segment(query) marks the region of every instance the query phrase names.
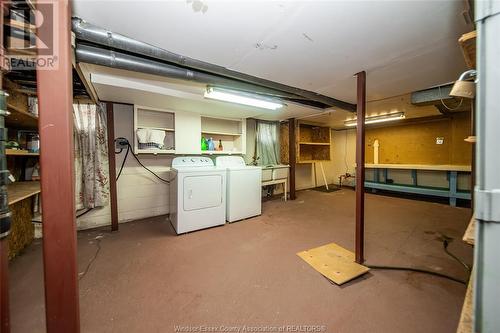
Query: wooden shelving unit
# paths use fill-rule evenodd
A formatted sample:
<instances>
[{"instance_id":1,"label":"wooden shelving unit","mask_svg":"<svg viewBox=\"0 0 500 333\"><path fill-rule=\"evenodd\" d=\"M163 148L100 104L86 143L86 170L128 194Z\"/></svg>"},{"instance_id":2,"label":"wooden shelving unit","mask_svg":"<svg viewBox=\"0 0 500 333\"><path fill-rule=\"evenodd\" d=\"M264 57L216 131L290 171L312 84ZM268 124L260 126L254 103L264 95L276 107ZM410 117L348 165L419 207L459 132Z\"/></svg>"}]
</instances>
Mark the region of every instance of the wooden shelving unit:
<instances>
[{"instance_id":1,"label":"wooden shelving unit","mask_svg":"<svg viewBox=\"0 0 500 333\"><path fill-rule=\"evenodd\" d=\"M5 155L8 156L39 156L39 153L32 153L26 150L20 150L10 149L6 149L5 151Z\"/></svg>"},{"instance_id":2,"label":"wooden shelving unit","mask_svg":"<svg viewBox=\"0 0 500 333\"><path fill-rule=\"evenodd\" d=\"M135 154L175 154L175 113L167 110L157 109L139 106L135 105L134 108L134 143L133 145ZM142 129L160 130L165 132L164 145L162 149L148 149L140 148L137 135L137 130Z\"/></svg>"},{"instance_id":3,"label":"wooden shelving unit","mask_svg":"<svg viewBox=\"0 0 500 333\"><path fill-rule=\"evenodd\" d=\"M298 132L297 135L298 140L297 147L297 163L313 163L317 162L330 161L331 157L331 131L329 127L320 126L306 123L299 123L297 127Z\"/></svg>"},{"instance_id":4,"label":"wooden shelving unit","mask_svg":"<svg viewBox=\"0 0 500 333\"><path fill-rule=\"evenodd\" d=\"M471 32L464 34L460 37L458 41L462 51L466 64L470 69L474 69L476 66L476 39L477 35L476 31L471 31Z\"/></svg>"},{"instance_id":5,"label":"wooden shelving unit","mask_svg":"<svg viewBox=\"0 0 500 333\"><path fill-rule=\"evenodd\" d=\"M202 151L202 154L211 155L217 155L246 154L246 119L217 118L213 117L201 116L201 136L207 139L212 138L216 147L218 147L220 141L223 146L223 151Z\"/></svg>"}]
</instances>

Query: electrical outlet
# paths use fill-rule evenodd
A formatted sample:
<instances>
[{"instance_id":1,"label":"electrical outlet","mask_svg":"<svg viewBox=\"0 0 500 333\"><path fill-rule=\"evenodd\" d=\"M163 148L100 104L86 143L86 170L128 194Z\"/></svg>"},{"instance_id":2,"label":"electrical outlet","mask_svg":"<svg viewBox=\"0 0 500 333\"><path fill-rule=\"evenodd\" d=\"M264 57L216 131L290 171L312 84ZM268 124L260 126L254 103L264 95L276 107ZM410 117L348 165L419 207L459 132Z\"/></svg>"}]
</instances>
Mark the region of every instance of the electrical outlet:
<instances>
[{"instance_id":1,"label":"electrical outlet","mask_svg":"<svg viewBox=\"0 0 500 333\"><path fill-rule=\"evenodd\" d=\"M436 144L441 145L444 143L444 137L437 137L436 140Z\"/></svg>"},{"instance_id":2,"label":"electrical outlet","mask_svg":"<svg viewBox=\"0 0 500 333\"><path fill-rule=\"evenodd\" d=\"M124 138L119 138L115 139L115 148L118 149L126 149L128 145L128 140Z\"/></svg>"}]
</instances>

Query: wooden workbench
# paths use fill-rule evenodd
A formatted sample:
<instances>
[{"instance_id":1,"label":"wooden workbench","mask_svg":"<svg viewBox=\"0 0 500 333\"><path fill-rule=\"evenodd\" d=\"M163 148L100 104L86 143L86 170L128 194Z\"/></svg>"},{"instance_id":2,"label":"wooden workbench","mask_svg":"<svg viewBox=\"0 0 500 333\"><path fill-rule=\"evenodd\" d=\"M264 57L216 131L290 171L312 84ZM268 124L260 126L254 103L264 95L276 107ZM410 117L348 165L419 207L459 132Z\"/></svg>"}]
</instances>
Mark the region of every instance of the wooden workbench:
<instances>
[{"instance_id":1,"label":"wooden workbench","mask_svg":"<svg viewBox=\"0 0 500 333\"><path fill-rule=\"evenodd\" d=\"M370 188L375 191L378 190L386 190L391 191L426 195L442 197L447 197L451 206L455 206L457 199L471 200L471 196L469 191L459 191L457 185L458 173L471 173L471 165L439 165L417 164L365 164L365 168L373 170L374 176L374 181L365 181L365 187ZM417 172L422 171L437 171L446 172L449 184L448 188L441 188L425 186L421 186L417 180ZM396 184L387 182L389 170L407 170L411 172L411 176L413 180L413 184ZM383 172L383 181L380 180L380 172Z\"/></svg>"},{"instance_id":2,"label":"wooden workbench","mask_svg":"<svg viewBox=\"0 0 500 333\"><path fill-rule=\"evenodd\" d=\"M416 164L365 164L365 168L369 168L370 169L374 168L381 169L390 169L413 170L420 170L441 171L448 171L467 172L471 172L471 165L438 165Z\"/></svg>"},{"instance_id":3,"label":"wooden workbench","mask_svg":"<svg viewBox=\"0 0 500 333\"><path fill-rule=\"evenodd\" d=\"M40 185L40 181L27 181L25 182L15 182L11 184L7 185L8 197L8 204L11 205L15 203L30 197L37 194L41 192Z\"/></svg>"},{"instance_id":4,"label":"wooden workbench","mask_svg":"<svg viewBox=\"0 0 500 333\"><path fill-rule=\"evenodd\" d=\"M22 250L32 242L34 237L34 228L32 223L33 213L33 200L34 196L40 193L40 182L36 181L27 181L25 182L17 182L7 185L8 199L9 208L12 213L11 224L11 232L9 236L9 258L12 258L19 254Z\"/></svg>"}]
</instances>

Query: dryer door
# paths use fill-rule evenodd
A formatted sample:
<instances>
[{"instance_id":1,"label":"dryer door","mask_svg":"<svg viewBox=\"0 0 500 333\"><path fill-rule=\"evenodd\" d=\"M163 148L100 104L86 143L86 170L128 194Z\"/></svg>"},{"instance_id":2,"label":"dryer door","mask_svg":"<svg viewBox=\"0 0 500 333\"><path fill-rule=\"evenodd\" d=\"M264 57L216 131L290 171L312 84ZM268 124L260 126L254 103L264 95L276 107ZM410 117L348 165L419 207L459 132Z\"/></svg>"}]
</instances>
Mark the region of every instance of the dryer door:
<instances>
[{"instance_id":1,"label":"dryer door","mask_svg":"<svg viewBox=\"0 0 500 333\"><path fill-rule=\"evenodd\" d=\"M220 206L223 201L223 179L221 175L195 175L184 177L183 185L184 189L184 201L183 207L185 211L188 211L204 209Z\"/></svg>"}]
</instances>

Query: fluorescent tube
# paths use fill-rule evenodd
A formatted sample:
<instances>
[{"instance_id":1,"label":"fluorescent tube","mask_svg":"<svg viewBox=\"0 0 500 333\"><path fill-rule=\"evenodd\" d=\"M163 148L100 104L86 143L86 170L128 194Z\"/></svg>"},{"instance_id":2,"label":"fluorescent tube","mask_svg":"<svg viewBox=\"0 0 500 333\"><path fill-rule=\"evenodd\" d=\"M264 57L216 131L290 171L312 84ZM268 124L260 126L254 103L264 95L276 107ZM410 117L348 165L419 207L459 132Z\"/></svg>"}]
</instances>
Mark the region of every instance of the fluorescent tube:
<instances>
[{"instance_id":1,"label":"fluorescent tube","mask_svg":"<svg viewBox=\"0 0 500 333\"><path fill-rule=\"evenodd\" d=\"M283 104L271 99L267 99L258 95L243 92L235 91L212 87L207 87L204 96L206 98L251 106L268 109L275 110L279 108L283 107Z\"/></svg>"},{"instance_id":2,"label":"fluorescent tube","mask_svg":"<svg viewBox=\"0 0 500 333\"><path fill-rule=\"evenodd\" d=\"M385 122L398 120L406 118L404 112L398 112L396 113L388 114L380 116L368 117L365 120L365 124L369 124ZM357 119L352 119L354 120L348 120L344 122L345 126L356 126L357 124Z\"/></svg>"}]
</instances>

